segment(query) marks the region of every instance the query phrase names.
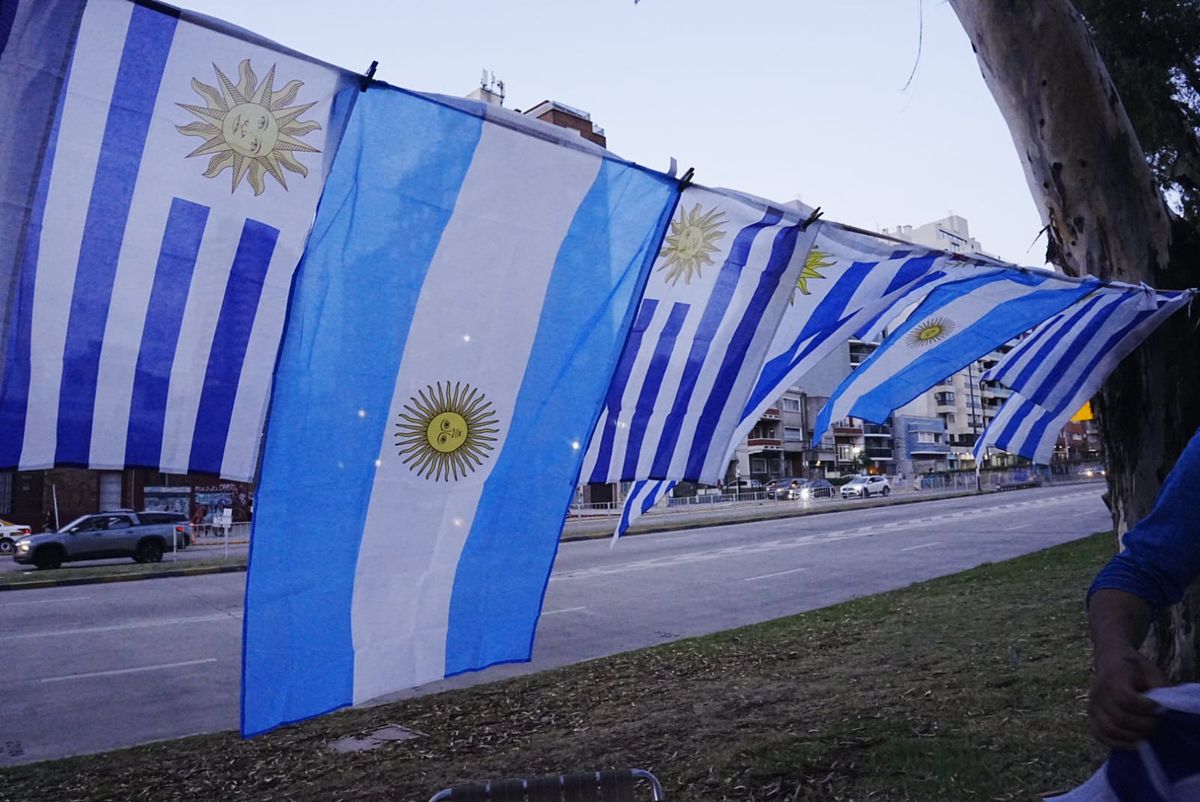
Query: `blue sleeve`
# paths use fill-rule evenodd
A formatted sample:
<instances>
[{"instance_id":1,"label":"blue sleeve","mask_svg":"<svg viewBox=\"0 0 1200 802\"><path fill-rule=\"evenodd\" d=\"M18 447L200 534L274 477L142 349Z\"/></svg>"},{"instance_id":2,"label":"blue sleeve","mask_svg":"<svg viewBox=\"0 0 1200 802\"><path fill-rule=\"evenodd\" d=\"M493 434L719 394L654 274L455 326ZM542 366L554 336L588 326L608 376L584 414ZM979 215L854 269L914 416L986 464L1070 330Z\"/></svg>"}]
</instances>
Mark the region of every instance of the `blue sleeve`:
<instances>
[{"instance_id":1,"label":"blue sleeve","mask_svg":"<svg viewBox=\"0 0 1200 802\"><path fill-rule=\"evenodd\" d=\"M1148 603L1156 612L1180 600L1189 584L1200 574L1200 430L1190 440L1164 484L1152 511L1126 534L1121 551L1097 575L1088 593L1088 598L1099 589L1116 589L1136 595Z\"/></svg>"}]
</instances>

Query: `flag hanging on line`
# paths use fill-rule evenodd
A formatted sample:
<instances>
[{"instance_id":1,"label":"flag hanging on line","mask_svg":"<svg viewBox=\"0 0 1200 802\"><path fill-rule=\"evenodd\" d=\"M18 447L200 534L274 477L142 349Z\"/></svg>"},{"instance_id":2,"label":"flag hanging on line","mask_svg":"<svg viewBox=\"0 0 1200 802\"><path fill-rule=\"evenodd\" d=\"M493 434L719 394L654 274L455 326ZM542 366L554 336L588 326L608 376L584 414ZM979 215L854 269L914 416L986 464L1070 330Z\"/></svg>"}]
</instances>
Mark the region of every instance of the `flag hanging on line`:
<instances>
[{"instance_id":1,"label":"flag hanging on line","mask_svg":"<svg viewBox=\"0 0 1200 802\"><path fill-rule=\"evenodd\" d=\"M990 446L1045 464L1050 462L1060 430L1097 391L1116 366L1173 313L1191 302L1193 291L1157 293L1149 288L1115 284L1099 289L1039 326L982 376L980 381L997 381L1014 391L973 447L977 463Z\"/></svg>"},{"instance_id":2,"label":"flag hanging on line","mask_svg":"<svg viewBox=\"0 0 1200 802\"><path fill-rule=\"evenodd\" d=\"M35 469L63 465L110 469L139 466L174 473L198 471L246 481L253 477L291 280L309 231L326 172L356 90L355 76L282 49L222 23L156 4L117 0L69 2L18 2L0 61L0 86L11 90L31 68L53 70L28 80L27 91L0 112L0 132L28 124L38 137L34 170L0 173L2 198L22 214L14 241L15 216L5 221L0 266L15 265L0 401L0 468ZM33 142L5 137L0 156L29 155ZM54 52L38 55L34 38L48 32Z\"/></svg>"},{"instance_id":3,"label":"flag hanging on line","mask_svg":"<svg viewBox=\"0 0 1200 802\"><path fill-rule=\"evenodd\" d=\"M584 463L581 482L600 483L641 479L691 480L715 483L723 472L720 461L778 321L794 293L802 292L807 282L821 279L807 270L806 257L818 225L805 225L811 210L798 206L777 206L735 193L692 186L685 190L646 287L632 331L611 384Z\"/></svg>"},{"instance_id":4,"label":"flag hanging on line","mask_svg":"<svg viewBox=\"0 0 1200 802\"><path fill-rule=\"evenodd\" d=\"M520 131L512 112L374 87L360 97L327 187L307 255L299 272L278 372L255 515L245 613L242 731L250 734L433 680L498 663L528 660L548 577L586 446L678 191L675 180L614 159L564 130L540 123L537 137ZM322 527L312 527L312 499L340 512Z\"/></svg>"},{"instance_id":5,"label":"flag hanging on line","mask_svg":"<svg viewBox=\"0 0 1200 802\"><path fill-rule=\"evenodd\" d=\"M841 383L818 415L814 430L814 442L818 442L834 422L852 416L881 424L892 411L985 354L1048 319L1100 285L1096 279L1072 280L1044 271L1003 268L983 268L974 277L948 282L934 289L901 325L888 335L874 353Z\"/></svg>"},{"instance_id":6,"label":"flag hanging on line","mask_svg":"<svg viewBox=\"0 0 1200 802\"><path fill-rule=\"evenodd\" d=\"M1157 715L1162 723L1151 737L1139 743L1136 749L1117 749L1112 751L1104 766L1082 785L1067 794L1047 798L1047 802L1192 802L1200 797L1200 764L1196 761L1200 750L1200 684L1193 683L1153 689L1146 694L1160 706Z\"/></svg>"},{"instance_id":7,"label":"flag hanging on line","mask_svg":"<svg viewBox=\"0 0 1200 802\"><path fill-rule=\"evenodd\" d=\"M813 291L796 297L782 318L739 425L730 441L725 461L771 405L808 372L853 337L870 338L907 304L915 303L941 284L972 276L1001 264L986 257L968 256L911 246L849 229L833 223L824 224L809 255L809 269L827 278L826 282L809 284Z\"/></svg>"},{"instance_id":8,"label":"flag hanging on line","mask_svg":"<svg viewBox=\"0 0 1200 802\"><path fill-rule=\"evenodd\" d=\"M748 396L742 391L742 413L732 432L710 442L711 455L717 457L717 480L728 464L738 443L749 433L764 412L779 396L851 337L865 335L882 321L890 320L889 312L926 294L941 283L971 275L983 267L998 264L992 260L915 247L849 229L835 223L821 222L798 279L778 322L765 359ZM629 496L615 533L619 537L638 517L643 499ZM667 491L661 486L644 490L647 497L659 498Z\"/></svg>"}]
</instances>

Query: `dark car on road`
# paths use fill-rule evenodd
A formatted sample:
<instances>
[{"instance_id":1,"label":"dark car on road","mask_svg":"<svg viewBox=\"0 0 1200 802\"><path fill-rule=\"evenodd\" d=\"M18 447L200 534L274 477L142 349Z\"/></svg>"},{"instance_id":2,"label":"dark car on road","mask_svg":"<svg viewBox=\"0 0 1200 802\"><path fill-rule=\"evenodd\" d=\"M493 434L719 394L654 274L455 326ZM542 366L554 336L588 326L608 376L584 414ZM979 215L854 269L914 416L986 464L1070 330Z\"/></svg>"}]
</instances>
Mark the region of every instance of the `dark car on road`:
<instances>
[{"instance_id":1,"label":"dark car on road","mask_svg":"<svg viewBox=\"0 0 1200 802\"><path fill-rule=\"evenodd\" d=\"M13 559L19 564L31 564L40 569L55 569L65 562L126 557L142 563L161 561L163 554L175 548L184 548L190 541L190 529L186 516L176 513L149 511L116 510L81 516L57 531L28 536L17 541Z\"/></svg>"},{"instance_id":2,"label":"dark car on road","mask_svg":"<svg viewBox=\"0 0 1200 802\"><path fill-rule=\"evenodd\" d=\"M828 481L824 479L812 479L806 481L804 485L799 489L799 499L803 501L807 501L819 498L832 498L835 492L833 485Z\"/></svg>"}]
</instances>

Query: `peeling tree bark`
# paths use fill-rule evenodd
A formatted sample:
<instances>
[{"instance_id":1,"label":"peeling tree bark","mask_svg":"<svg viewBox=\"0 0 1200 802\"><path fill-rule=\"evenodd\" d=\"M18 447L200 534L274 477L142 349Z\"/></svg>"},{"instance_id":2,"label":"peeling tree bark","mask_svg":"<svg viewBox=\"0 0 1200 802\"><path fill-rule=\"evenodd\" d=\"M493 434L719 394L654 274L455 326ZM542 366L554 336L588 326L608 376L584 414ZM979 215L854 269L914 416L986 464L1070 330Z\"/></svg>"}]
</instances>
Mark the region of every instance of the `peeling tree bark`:
<instances>
[{"instance_id":1,"label":"peeling tree bark","mask_svg":"<svg viewBox=\"0 0 1200 802\"><path fill-rule=\"evenodd\" d=\"M1196 252L1186 253L1185 225L1171 219L1126 112L1083 20L1069 0L949 0L974 46L984 78L1007 124L1048 235L1047 259L1069 273L1150 285L1164 289L1200 285ZM1161 483L1200 421L1200 341L1193 322L1178 314L1121 366L1105 385L1098 405L1109 468L1108 479L1115 529L1119 537L1151 508ZM1200 611L1200 589L1194 586L1185 602L1163 615L1148 641L1146 649L1177 680L1196 679L1197 645L1192 624Z\"/></svg>"}]
</instances>

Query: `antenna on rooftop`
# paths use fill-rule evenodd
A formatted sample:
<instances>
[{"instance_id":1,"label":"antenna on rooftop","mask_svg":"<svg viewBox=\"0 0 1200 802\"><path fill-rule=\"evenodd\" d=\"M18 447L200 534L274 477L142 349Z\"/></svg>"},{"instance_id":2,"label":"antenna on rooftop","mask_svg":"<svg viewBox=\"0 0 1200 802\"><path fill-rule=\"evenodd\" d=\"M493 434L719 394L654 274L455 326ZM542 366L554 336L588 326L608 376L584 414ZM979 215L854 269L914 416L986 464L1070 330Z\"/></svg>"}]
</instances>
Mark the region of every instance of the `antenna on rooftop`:
<instances>
[{"instance_id":1,"label":"antenna on rooftop","mask_svg":"<svg viewBox=\"0 0 1200 802\"><path fill-rule=\"evenodd\" d=\"M498 100L498 104L502 106L505 96L505 86L503 81L497 79L494 73L485 68L483 68L481 75L480 91L485 97L492 96ZM486 98L491 102L491 98Z\"/></svg>"}]
</instances>

